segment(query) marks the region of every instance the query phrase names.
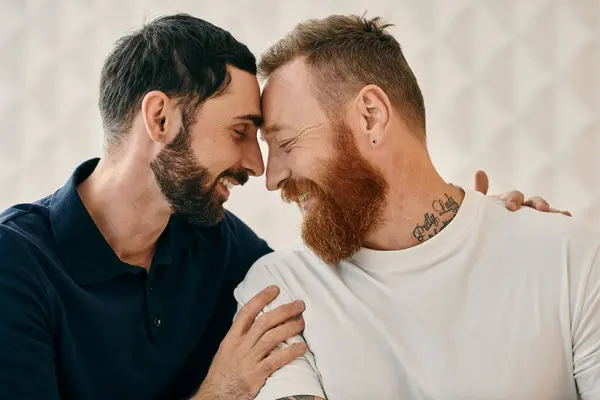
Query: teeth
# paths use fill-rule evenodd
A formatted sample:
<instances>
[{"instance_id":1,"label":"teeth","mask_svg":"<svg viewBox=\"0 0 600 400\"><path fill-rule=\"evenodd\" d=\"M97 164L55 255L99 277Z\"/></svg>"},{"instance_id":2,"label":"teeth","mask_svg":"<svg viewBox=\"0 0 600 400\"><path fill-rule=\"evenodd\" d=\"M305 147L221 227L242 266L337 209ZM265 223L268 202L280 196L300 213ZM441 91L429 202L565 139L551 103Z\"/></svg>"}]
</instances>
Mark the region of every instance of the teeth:
<instances>
[{"instance_id":1,"label":"teeth","mask_svg":"<svg viewBox=\"0 0 600 400\"><path fill-rule=\"evenodd\" d=\"M231 189L234 185L235 184L226 178L221 178L219 179L220 183L221 183L229 189Z\"/></svg>"}]
</instances>

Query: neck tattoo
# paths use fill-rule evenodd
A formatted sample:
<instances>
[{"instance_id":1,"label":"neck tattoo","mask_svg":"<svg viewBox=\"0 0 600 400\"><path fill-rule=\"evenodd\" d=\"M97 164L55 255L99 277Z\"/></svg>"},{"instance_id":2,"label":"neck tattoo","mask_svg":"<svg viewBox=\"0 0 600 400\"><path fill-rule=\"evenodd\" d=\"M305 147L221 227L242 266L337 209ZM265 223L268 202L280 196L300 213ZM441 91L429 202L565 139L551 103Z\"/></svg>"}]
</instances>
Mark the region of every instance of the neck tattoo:
<instances>
[{"instance_id":1,"label":"neck tattoo","mask_svg":"<svg viewBox=\"0 0 600 400\"><path fill-rule=\"evenodd\" d=\"M413 231L412 236L420 243L427 239L431 238L444 229L454 218L458 212L459 206L454 198L445 193L446 198L435 199L432 204L433 211L424 214L424 222L421 224L417 224Z\"/></svg>"}]
</instances>

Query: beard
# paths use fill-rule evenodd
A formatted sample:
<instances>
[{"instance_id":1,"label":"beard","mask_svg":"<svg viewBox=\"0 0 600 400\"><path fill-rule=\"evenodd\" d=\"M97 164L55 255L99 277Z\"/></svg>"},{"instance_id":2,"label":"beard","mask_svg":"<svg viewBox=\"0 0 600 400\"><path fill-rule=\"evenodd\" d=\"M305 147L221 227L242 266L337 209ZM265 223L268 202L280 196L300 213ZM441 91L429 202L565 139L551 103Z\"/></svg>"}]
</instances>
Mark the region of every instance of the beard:
<instances>
[{"instance_id":1,"label":"beard","mask_svg":"<svg viewBox=\"0 0 600 400\"><path fill-rule=\"evenodd\" d=\"M218 194L217 187L220 178L229 177L235 179L241 186L248 181L248 173L244 170L227 170L213 180L208 170L199 163L192 150L188 124L184 123L175 139L164 148L150 164L151 169L161 192L175 214L183 217L191 224L202 226L213 226L217 224L224 218L225 212L223 205L225 199Z\"/></svg>"},{"instance_id":2,"label":"beard","mask_svg":"<svg viewBox=\"0 0 600 400\"><path fill-rule=\"evenodd\" d=\"M305 212L302 228L302 238L308 247L312 249L318 257L329 264L334 265L354 255L362 246L367 235L380 224L385 204L388 185L383 175L370 164L360 153L354 141L351 130L344 124L338 122L334 127L336 157L324 165L322 172L322 187L310 180L305 179L285 181L282 186L282 199L287 202L297 202L300 196L307 195L311 198L312 206Z\"/></svg>"}]
</instances>

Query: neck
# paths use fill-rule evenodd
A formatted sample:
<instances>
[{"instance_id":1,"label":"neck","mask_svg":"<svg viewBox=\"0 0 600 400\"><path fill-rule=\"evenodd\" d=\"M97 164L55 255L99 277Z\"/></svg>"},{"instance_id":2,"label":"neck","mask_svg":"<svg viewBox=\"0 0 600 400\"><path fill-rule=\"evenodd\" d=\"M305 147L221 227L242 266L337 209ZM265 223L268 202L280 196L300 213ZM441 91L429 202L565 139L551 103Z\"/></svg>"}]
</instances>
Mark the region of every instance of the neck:
<instances>
[{"instance_id":1,"label":"neck","mask_svg":"<svg viewBox=\"0 0 600 400\"><path fill-rule=\"evenodd\" d=\"M381 222L366 239L364 247L379 250L401 250L416 246L433 237L448 225L456 215L464 197L464 192L459 188L445 182L437 173L431 163L426 163L418 168L412 168L404 174L391 174L388 178L390 190L387 203L381 217Z\"/></svg>"},{"instance_id":2,"label":"neck","mask_svg":"<svg viewBox=\"0 0 600 400\"><path fill-rule=\"evenodd\" d=\"M156 185L148 163L139 160L116 158L107 156L102 158L95 170L88 178L78 186L77 190L85 206L99 230L120 260L129 264L143 267L149 269L158 239L166 227L170 217L171 211Z\"/></svg>"}]
</instances>

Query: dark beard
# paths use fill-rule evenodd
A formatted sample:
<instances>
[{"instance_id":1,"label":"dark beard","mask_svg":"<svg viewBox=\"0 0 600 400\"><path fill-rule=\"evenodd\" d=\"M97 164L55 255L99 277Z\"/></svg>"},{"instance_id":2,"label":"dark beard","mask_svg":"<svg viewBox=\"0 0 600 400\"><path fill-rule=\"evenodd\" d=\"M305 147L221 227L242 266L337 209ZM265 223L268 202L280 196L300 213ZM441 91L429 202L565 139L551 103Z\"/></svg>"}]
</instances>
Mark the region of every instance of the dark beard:
<instances>
[{"instance_id":1,"label":"dark beard","mask_svg":"<svg viewBox=\"0 0 600 400\"><path fill-rule=\"evenodd\" d=\"M354 142L351 131L345 125L337 124L335 128L335 148L338 156L323 167L323 189L310 180L285 181L282 186L282 198L286 201L296 201L299 195L305 193L315 199L316 203L305 215L302 227L302 237L305 243L326 263L334 265L352 256L361 248L367 235L379 225L385 204L388 185L383 175L362 157Z\"/></svg>"},{"instance_id":2,"label":"dark beard","mask_svg":"<svg viewBox=\"0 0 600 400\"><path fill-rule=\"evenodd\" d=\"M164 148L150 164L157 183L163 195L170 205L174 213L184 218L191 224L203 226L213 226L217 224L223 219L225 212L223 205L224 199L220 198L216 188L220 178L229 176L235 179L242 185L248 181L248 175L246 171L226 171L211 183L211 176L207 169L199 164L191 148L191 137L188 129L184 124L175 139Z\"/></svg>"}]
</instances>

